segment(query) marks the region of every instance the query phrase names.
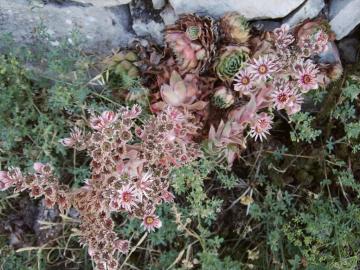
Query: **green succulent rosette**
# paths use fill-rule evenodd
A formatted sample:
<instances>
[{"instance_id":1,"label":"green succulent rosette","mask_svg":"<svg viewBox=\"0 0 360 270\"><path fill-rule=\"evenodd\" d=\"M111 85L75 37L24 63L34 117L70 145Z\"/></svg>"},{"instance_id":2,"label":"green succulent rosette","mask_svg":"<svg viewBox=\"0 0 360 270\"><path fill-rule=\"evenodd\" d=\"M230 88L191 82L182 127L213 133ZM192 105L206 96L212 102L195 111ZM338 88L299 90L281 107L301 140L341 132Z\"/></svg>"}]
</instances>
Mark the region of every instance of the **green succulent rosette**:
<instances>
[{"instance_id":1,"label":"green succulent rosette","mask_svg":"<svg viewBox=\"0 0 360 270\"><path fill-rule=\"evenodd\" d=\"M137 56L134 52L130 52L126 53L120 52L116 57L114 60L116 62L114 70L115 74L122 76L126 75L132 78L134 78L138 76L139 75L139 71L137 67L136 67L134 63L138 61L138 57Z\"/></svg>"},{"instance_id":2,"label":"green succulent rosette","mask_svg":"<svg viewBox=\"0 0 360 270\"><path fill-rule=\"evenodd\" d=\"M227 46L220 51L219 57L215 64L215 71L219 79L223 81L232 81L236 73L242 68L244 64L247 60L249 56L249 48L242 46Z\"/></svg>"},{"instance_id":3,"label":"green succulent rosette","mask_svg":"<svg viewBox=\"0 0 360 270\"><path fill-rule=\"evenodd\" d=\"M214 96L213 94L212 101L213 105L221 109L226 109L230 107L230 106L234 104L234 97L230 90L228 89L224 86L221 86L215 89L215 91Z\"/></svg>"}]
</instances>

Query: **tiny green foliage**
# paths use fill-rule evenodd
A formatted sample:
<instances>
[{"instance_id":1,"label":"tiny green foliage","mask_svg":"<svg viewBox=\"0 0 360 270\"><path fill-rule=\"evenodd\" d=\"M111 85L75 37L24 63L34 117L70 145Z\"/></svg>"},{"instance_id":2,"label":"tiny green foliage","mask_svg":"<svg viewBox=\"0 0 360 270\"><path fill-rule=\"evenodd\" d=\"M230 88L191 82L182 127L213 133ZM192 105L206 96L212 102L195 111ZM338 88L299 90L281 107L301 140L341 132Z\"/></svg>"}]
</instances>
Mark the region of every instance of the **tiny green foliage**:
<instances>
[{"instance_id":1,"label":"tiny green foliage","mask_svg":"<svg viewBox=\"0 0 360 270\"><path fill-rule=\"evenodd\" d=\"M343 123L345 123L355 118L355 116L356 112L355 107L350 101L346 100L344 103L338 106L333 110L332 115L333 118L339 120Z\"/></svg>"},{"instance_id":2,"label":"tiny green foliage","mask_svg":"<svg viewBox=\"0 0 360 270\"><path fill-rule=\"evenodd\" d=\"M17 254L8 246L0 246L0 261L1 269L8 270L14 269L19 270L27 270L44 269L42 268L36 268L31 266L31 258L30 258L23 253L24 254Z\"/></svg>"},{"instance_id":3,"label":"tiny green foliage","mask_svg":"<svg viewBox=\"0 0 360 270\"><path fill-rule=\"evenodd\" d=\"M360 82L359 77L355 76L350 76L346 82L345 81L345 85L342 89L338 104L335 107L332 113L332 117L336 119L341 121L344 125L345 124L356 117L356 108L354 103L357 99L359 94L360 94Z\"/></svg>"},{"instance_id":4,"label":"tiny green foliage","mask_svg":"<svg viewBox=\"0 0 360 270\"><path fill-rule=\"evenodd\" d=\"M282 145L281 148L277 147L277 149L272 153L274 154L272 154L277 161L283 160L284 156L283 156L288 150L288 148L286 146Z\"/></svg>"},{"instance_id":5,"label":"tiny green foliage","mask_svg":"<svg viewBox=\"0 0 360 270\"><path fill-rule=\"evenodd\" d=\"M269 186L266 193L266 196L262 205L255 204L251 206L250 211L251 216L257 220L261 221L268 229L268 235L267 242L273 252L278 252L281 247L281 241L282 235L281 228L286 222L286 218L294 210L290 207L293 205L293 199L291 195L287 191L283 192L274 188Z\"/></svg>"},{"instance_id":6,"label":"tiny green foliage","mask_svg":"<svg viewBox=\"0 0 360 270\"><path fill-rule=\"evenodd\" d=\"M315 91L310 92L309 95L313 101L315 105L321 104L321 103L324 99L327 93L326 89L320 88Z\"/></svg>"},{"instance_id":7,"label":"tiny green foliage","mask_svg":"<svg viewBox=\"0 0 360 270\"><path fill-rule=\"evenodd\" d=\"M321 134L321 130L315 129L312 127L312 123L315 118L312 116L307 112L300 112L291 116L290 121L290 123L294 123L294 130L290 132L291 140L294 142L299 142L303 141L309 143L310 143L316 140L319 135Z\"/></svg>"},{"instance_id":8,"label":"tiny green foliage","mask_svg":"<svg viewBox=\"0 0 360 270\"><path fill-rule=\"evenodd\" d=\"M356 181L352 171L348 170L339 170L333 169L334 174L337 178L337 181L340 186L344 188L349 189L356 191L358 199L359 197L360 199L360 184ZM343 192L345 193L345 189Z\"/></svg>"},{"instance_id":9,"label":"tiny green foliage","mask_svg":"<svg viewBox=\"0 0 360 270\"><path fill-rule=\"evenodd\" d=\"M237 176L234 173L230 172L225 168L219 167L220 168L216 168L216 170L214 178L218 180L226 189L231 189L235 187L238 184L239 180Z\"/></svg>"},{"instance_id":10,"label":"tiny green foliage","mask_svg":"<svg viewBox=\"0 0 360 270\"><path fill-rule=\"evenodd\" d=\"M237 270L246 269L244 264L241 263L237 261L232 260L230 257L225 257L223 260L219 259L218 255L213 253L204 252L200 254L200 258L202 263L201 269L204 270L216 270L220 269L233 270Z\"/></svg>"},{"instance_id":11,"label":"tiny green foliage","mask_svg":"<svg viewBox=\"0 0 360 270\"><path fill-rule=\"evenodd\" d=\"M342 95L346 98L350 100L352 102L357 99L357 98L360 93L360 81L359 77L353 76L351 76L347 82L346 80L346 84L342 91Z\"/></svg>"},{"instance_id":12,"label":"tiny green foliage","mask_svg":"<svg viewBox=\"0 0 360 270\"><path fill-rule=\"evenodd\" d=\"M173 171L172 176L174 180L172 184L177 194L182 194L186 193L187 199L190 206L188 209L189 216L198 217L206 223L210 225L212 221L216 218L216 213L219 212L222 202L222 200L214 198L208 198L205 191L204 186L204 182L209 179L208 177L210 173L214 168L214 164L206 159L202 160Z\"/></svg>"},{"instance_id":13,"label":"tiny green foliage","mask_svg":"<svg viewBox=\"0 0 360 270\"><path fill-rule=\"evenodd\" d=\"M354 122L350 123L345 126L345 130L347 139L351 140L352 139L357 139L359 137L360 133L360 121L358 122Z\"/></svg>"},{"instance_id":14,"label":"tiny green foliage","mask_svg":"<svg viewBox=\"0 0 360 270\"><path fill-rule=\"evenodd\" d=\"M359 222L359 209L353 205L344 208L336 201L332 202L325 199L317 199L311 203L310 207L292 219L291 223L283 225L283 230L286 236L289 240L301 253L300 255L305 258L308 266L312 269L318 267L325 269L355 269L359 261L358 254L358 244L356 240L360 223Z\"/></svg>"}]
</instances>

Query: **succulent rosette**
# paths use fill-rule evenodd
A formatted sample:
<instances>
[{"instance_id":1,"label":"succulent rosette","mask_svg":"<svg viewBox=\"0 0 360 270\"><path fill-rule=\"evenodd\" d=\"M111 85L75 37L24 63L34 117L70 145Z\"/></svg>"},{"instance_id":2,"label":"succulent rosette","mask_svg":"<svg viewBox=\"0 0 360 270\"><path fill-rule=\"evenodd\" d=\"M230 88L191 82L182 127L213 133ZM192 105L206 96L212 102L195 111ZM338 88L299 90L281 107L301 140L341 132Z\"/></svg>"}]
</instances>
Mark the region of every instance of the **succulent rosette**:
<instances>
[{"instance_id":1,"label":"succulent rosette","mask_svg":"<svg viewBox=\"0 0 360 270\"><path fill-rule=\"evenodd\" d=\"M334 35L331 31L328 22L324 20L318 19L319 20L305 22L299 26L295 32L297 39L297 45L301 50L304 57L309 57L312 55L319 54L327 50L328 46L328 42L334 39Z\"/></svg>"},{"instance_id":2,"label":"succulent rosette","mask_svg":"<svg viewBox=\"0 0 360 270\"><path fill-rule=\"evenodd\" d=\"M182 16L174 25L168 26L165 31L165 40L168 46L172 51L175 56L180 73L184 74L189 72L196 73L204 71L211 61L215 53L215 45L218 35L214 20L209 17L202 17L192 14Z\"/></svg>"},{"instance_id":3,"label":"succulent rosette","mask_svg":"<svg viewBox=\"0 0 360 270\"><path fill-rule=\"evenodd\" d=\"M212 98L212 103L217 107L223 109L229 108L232 104L233 105L235 100L233 95L231 91L225 86L220 86L215 89L215 92Z\"/></svg>"},{"instance_id":4,"label":"succulent rosette","mask_svg":"<svg viewBox=\"0 0 360 270\"><path fill-rule=\"evenodd\" d=\"M232 81L237 72L243 67L249 56L249 52L250 52L248 48L243 46L227 46L222 49L221 50L218 58L215 64L215 70L217 75L220 80L225 81Z\"/></svg>"},{"instance_id":5,"label":"succulent rosette","mask_svg":"<svg viewBox=\"0 0 360 270\"><path fill-rule=\"evenodd\" d=\"M246 140L243 135L243 130L237 128L237 123L231 120L226 121L225 123L222 119L216 130L214 126L211 126L209 132L208 139L205 145L204 150L206 154L214 158L220 162L226 160L230 169L235 159L239 156L241 151L246 148Z\"/></svg>"},{"instance_id":6,"label":"succulent rosette","mask_svg":"<svg viewBox=\"0 0 360 270\"><path fill-rule=\"evenodd\" d=\"M176 71L172 71L170 79L169 84L162 84L160 91L161 97L163 101L157 102L152 105L152 109L156 111L161 110L168 105L175 107L183 107L189 110L202 110L207 104L207 102L201 101L196 101L198 95L200 91L198 88L198 79L196 75L190 74L186 74L183 79L180 74Z\"/></svg>"},{"instance_id":7,"label":"succulent rosette","mask_svg":"<svg viewBox=\"0 0 360 270\"><path fill-rule=\"evenodd\" d=\"M245 17L240 14L236 12L232 12L224 15L220 20L220 26L222 34L225 40L226 40L232 43L245 43L249 40L250 36L250 28L248 23Z\"/></svg>"},{"instance_id":8,"label":"succulent rosette","mask_svg":"<svg viewBox=\"0 0 360 270\"><path fill-rule=\"evenodd\" d=\"M163 99L167 104L172 106L177 107L182 105L191 104L196 100L196 95L198 90L196 84L196 78L189 74L185 76L185 80L183 80L179 74L174 70L171 75L169 84L164 84L161 88L161 95Z\"/></svg>"},{"instance_id":9,"label":"succulent rosette","mask_svg":"<svg viewBox=\"0 0 360 270\"><path fill-rule=\"evenodd\" d=\"M139 59L135 53L131 51L125 52L127 51L120 51L109 57L104 61L107 66L108 66L110 70L113 70L115 74L120 76L122 77L127 76L131 78L135 78L139 76L139 70L136 64L139 60Z\"/></svg>"}]
</instances>

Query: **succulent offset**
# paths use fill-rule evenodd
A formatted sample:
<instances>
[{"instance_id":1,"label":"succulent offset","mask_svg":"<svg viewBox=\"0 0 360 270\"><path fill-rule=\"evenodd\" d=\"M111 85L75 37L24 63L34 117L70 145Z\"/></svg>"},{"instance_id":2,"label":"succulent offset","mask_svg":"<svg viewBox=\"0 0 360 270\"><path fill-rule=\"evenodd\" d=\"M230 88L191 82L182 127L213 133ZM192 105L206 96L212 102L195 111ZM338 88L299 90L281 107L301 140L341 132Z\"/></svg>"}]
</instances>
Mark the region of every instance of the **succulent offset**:
<instances>
[{"instance_id":1,"label":"succulent offset","mask_svg":"<svg viewBox=\"0 0 360 270\"><path fill-rule=\"evenodd\" d=\"M121 78L127 76L131 78L135 78L139 76L139 69L136 65L136 64L139 60L138 56L133 52L131 51L125 52L127 51L120 51L109 57L104 61L107 66L117 75Z\"/></svg>"},{"instance_id":2,"label":"succulent offset","mask_svg":"<svg viewBox=\"0 0 360 270\"><path fill-rule=\"evenodd\" d=\"M245 43L249 40L250 36L250 28L248 23L245 17L240 14L235 12L230 12L232 13L225 14L220 20L221 34L227 42L232 43L236 43L241 44Z\"/></svg>"},{"instance_id":3,"label":"succulent offset","mask_svg":"<svg viewBox=\"0 0 360 270\"><path fill-rule=\"evenodd\" d=\"M201 17L194 14L190 14L181 16L174 25L167 26L165 33L165 40L167 44L171 49L176 59L179 70L182 73L190 72L197 73L204 71L210 63L215 53L216 48L214 43L217 41L218 35L214 20L209 17Z\"/></svg>"},{"instance_id":4,"label":"succulent offset","mask_svg":"<svg viewBox=\"0 0 360 270\"><path fill-rule=\"evenodd\" d=\"M216 88L214 94L212 98L212 102L215 106L219 108L224 109L228 108L234 104L235 100L234 96L231 90L229 89L225 86L220 86Z\"/></svg>"},{"instance_id":5,"label":"succulent offset","mask_svg":"<svg viewBox=\"0 0 360 270\"><path fill-rule=\"evenodd\" d=\"M223 81L232 81L236 73L243 67L249 56L250 51L247 47L239 46L227 46L223 48L219 51L218 58L215 63L215 70L219 79Z\"/></svg>"}]
</instances>

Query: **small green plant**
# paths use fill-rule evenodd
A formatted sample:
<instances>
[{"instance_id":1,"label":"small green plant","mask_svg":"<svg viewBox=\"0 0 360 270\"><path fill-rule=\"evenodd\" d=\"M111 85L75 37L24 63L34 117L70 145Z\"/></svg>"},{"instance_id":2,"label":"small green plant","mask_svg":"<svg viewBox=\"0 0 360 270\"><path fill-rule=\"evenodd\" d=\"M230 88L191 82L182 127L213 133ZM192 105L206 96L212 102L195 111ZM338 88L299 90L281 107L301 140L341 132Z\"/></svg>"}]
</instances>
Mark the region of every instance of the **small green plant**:
<instances>
[{"instance_id":1,"label":"small green plant","mask_svg":"<svg viewBox=\"0 0 360 270\"><path fill-rule=\"evenodd\" d=\"M310 143L314 141L318 138L321 133L321 130L314 129L312 126L312 123L315 118L312 116L307 112L300 112L291 116L290 121L290 123L294 123L294 130L290 132L291 140L294 142L299 142L304 141L308 143Z\"/></svg>"}]
</instances>

